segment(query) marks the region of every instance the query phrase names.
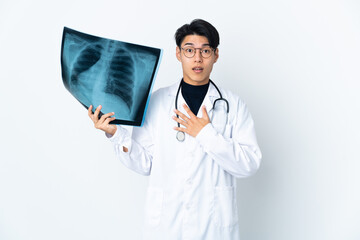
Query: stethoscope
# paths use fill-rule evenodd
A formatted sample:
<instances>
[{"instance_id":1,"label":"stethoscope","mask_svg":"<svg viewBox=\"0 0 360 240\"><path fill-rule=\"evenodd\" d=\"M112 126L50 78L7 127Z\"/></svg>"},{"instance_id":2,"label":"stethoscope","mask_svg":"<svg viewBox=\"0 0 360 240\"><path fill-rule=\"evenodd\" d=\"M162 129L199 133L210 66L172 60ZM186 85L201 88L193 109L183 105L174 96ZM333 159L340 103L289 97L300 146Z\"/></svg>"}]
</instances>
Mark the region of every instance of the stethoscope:
<instances>
[{"instance_id":1,"label":"stethoscope","mask_svg":"<svg viewBox=\"0 0 360 240\"><path fill-rule=\"evenodd\" d=\"M213 109L215 109L215 106L216 102L222 100L226 102L227 110L227 115L229 112L229 105L228 101L224 98L223 98L221 93L218 88L215 84L211 79L209 79L210 83L212 83L216 89L220 96L220 98L218 98L214 101L213 105ZM176 135L176 137L179 142L183 142L185 139L185 133L181 131L178 131ZM175 109L178 110L177 106L177 102L180 90L182 85L182 81L181 81L179 86L177 92L175 100ZM180 123L177 123L178 127L180 127ZM176 114L177 118L179 118L179 116L180 115Z\"/></svg>"}]
</instances>

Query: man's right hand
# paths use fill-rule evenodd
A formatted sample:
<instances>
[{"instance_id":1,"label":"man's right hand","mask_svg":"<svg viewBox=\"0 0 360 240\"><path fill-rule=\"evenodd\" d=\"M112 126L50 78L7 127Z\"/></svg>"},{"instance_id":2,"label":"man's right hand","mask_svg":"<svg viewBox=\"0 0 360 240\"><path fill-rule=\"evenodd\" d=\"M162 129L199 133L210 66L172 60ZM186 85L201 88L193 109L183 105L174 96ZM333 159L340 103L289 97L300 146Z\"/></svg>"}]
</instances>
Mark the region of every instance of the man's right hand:
<instances>
[{"instance_id":1,"label":"man's right hand","mask_svg":"<svg viewBox=\"0 0 360 240\"><path fill-rule=\"evenodd\" d=\"M94 123L95 128L98 129L99 129L111 135L114 135L117 129L116 125L110 124L109 123L114 120L115 120L115 117L110 117L114 115L114 112L109 113L102 115L100 119L98 118L99 114L102 107L101 105L98 106L93 115L92 110L93 106L91 104L90 107L88 109L88 114L91 119Z\"/></svg>"}]
</instances>

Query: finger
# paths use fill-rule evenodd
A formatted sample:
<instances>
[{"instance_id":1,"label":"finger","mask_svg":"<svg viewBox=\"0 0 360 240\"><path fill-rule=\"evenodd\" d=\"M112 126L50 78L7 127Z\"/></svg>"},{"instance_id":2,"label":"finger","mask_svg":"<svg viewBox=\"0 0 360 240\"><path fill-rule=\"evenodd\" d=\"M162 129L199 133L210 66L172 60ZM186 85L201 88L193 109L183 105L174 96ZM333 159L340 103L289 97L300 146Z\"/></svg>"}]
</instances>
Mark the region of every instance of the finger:
<instances>
[{"instance_id":1,"label":"finger","mask_svg":"<svg viewBox=\"0 0 360 240\"><path fill-rule=\"evenodd\" d=\"M183 126L187 126L188 125L186 121L183 120L178 118L175 116L171 117L177 122L183 125Z\"/></svg>"},{"instance_id":2,"label":"finger","mask_svg":"<svg viewBox=\"0 0 360 240\"><path fill-rule=\"evenodd\" d=\"M111 117L113 118L108 118L103 122L106 124L108 124L112 121L116 119L115 117Z\"/></svg>"},{"instance_id":3,"label":"finger","mask_svg":"<svg viewBox=\"0 0 360 240\"><path fill-rule=\"evenodd\" d=\"M96 109L94 113L94 120L97 121L98 120L98 116L102 107L100 104Z\"/></svg>"},{"instance_id":4,"label":"finger","mask_svg":"<svg viewBox=\"0 0 360 240\"><path fill-rule=\"evenodd\" d=\"M115 114L112 112L110 113L108 113L101 116L96 123L97 126L100 127L106 127L106 124L109 124L105 122L107 121L106 120L111 116Z\"/></svg>"},{"instance_id":5,"label":"finger","mask_svg":"<svg viewBox=\"0 0 360 240\"><path fill-rule=\"evenodd\" d=\"M88 109L88 116L91 117L92 117L92 110L93 106L91 104L90 107Z\"/></svg>"},{"instance_id":6,"label":"finger","mask_svg":"<svg viewBox=\"0 0 360 240\"><path fill-rule=\"evenodd\" d=\"M108 113L101 116L100 121L103 121L111 116L115 115L114 114L114 112L110 112L112 113Z\"/></svg>"},{"instance_id":7,"label":"finger","mask_svg":"<svg viewBox=\"0 0 360 240\"><path fill-rule=\"evenodd\" d=\"M186 104L183 104L183 106L185 110L189 115L191 118L196 117L196 116L190 109Z\"/></svg>"},{"instance_id":8,"label":"finger","mask_svg":"<svg viewBox=\"0 0 360 240\"><path fill-rule=\"evenodd\" d=\"M206 107L204 104L202 107L202 111L203 115L202 113L202 118L206 119L204 120L209 120L209 117L207 112Z\"/></svg>"},{"instance_id":9,"label":"finger","mask_svg":"<svg viewBox=\"0 0 360 240\"><path fill-rule=\"evenodd\" d=\"M186 115L179 111L180 110L175 109L174 112L187 122L191 121L190 120Z\"/></svg>"},{"instance_id":10,"label":"finger","mask_svg":"<svg viewBox=\"0 0 360 240\"><path fill-rule=\"evenodd\" d=\"M177 131L179 131L187 133L187 129L186 128L178 127L174 127L173 129Z\"/></svg>"}]
</instances>

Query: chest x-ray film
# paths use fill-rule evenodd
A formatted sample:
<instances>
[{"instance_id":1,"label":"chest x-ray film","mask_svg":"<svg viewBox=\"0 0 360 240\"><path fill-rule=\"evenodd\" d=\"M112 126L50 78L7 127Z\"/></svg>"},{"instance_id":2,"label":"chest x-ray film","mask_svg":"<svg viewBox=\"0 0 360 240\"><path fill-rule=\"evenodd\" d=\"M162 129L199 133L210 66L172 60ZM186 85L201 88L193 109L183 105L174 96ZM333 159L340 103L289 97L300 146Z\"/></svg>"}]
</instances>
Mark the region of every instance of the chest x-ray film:
<instances>
[{"instance_id":1,"label":"chest x-ray film","mask_svg":"<svg viewBox=\"0 0 360 240\"><path fill-rule=\"evenodd\" d=\"M146 113L147 105L151 95L151 91L160 62L162 54L162 50L160 49L113 40L90 35L64 27L61 52L61 61L63 82L68 91L86 108L93 104L93 112L97 106L102 105L100 116L110 112L115 112L115 120L110 123L128 125L141 126Z\"/></svg>"}]
</instances>

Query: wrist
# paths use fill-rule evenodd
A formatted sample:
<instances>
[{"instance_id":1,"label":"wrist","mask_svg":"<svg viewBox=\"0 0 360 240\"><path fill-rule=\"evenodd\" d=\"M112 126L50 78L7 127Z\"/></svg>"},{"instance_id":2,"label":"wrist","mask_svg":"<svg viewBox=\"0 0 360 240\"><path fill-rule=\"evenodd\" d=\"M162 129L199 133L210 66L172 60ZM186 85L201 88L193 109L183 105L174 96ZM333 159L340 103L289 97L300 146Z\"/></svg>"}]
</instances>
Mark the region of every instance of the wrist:
<instances>
[{"instance_id":1,"label":"wrist","mask_svg":"<svg viewBox=\"0 0 360 240\"><path fill-rule=\"evenodd\" d=\"M117 129L117 128L115 125L114 127L110 129L107 131L106 132L107 134L112 136L116 133Z\"/></svg>"}]
</instances>

